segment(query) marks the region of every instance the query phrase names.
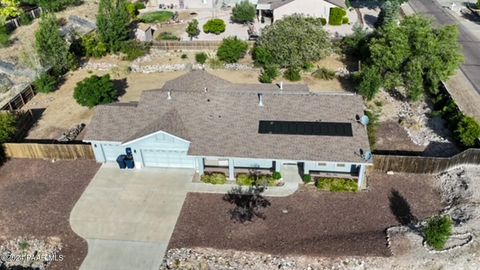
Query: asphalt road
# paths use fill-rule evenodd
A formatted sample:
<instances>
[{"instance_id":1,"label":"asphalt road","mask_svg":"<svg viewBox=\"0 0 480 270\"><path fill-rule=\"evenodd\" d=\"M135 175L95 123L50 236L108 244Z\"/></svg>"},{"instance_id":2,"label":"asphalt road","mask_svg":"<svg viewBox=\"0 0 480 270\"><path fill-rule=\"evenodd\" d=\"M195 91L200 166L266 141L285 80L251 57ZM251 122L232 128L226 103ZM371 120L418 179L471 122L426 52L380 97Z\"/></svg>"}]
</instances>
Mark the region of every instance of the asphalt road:
<instances>
[{"instance_id":1,"label":"asphalt road","mask_svg":"<svg viewBox=\"0 0 480 270\"><path fill-rule=\"evenodd\" d=\"M466 27L461 24L451 15L437 2L433 0L410 0L410 4L416 13L421 13L434 18L439 25L448 25L455 24L459 26L460 34L460 42L463 47L463 52L465 60L464 64L460 68L473 85L478 94L480 94L480 40L473 35Z\"/></svg>"}]
</instances>

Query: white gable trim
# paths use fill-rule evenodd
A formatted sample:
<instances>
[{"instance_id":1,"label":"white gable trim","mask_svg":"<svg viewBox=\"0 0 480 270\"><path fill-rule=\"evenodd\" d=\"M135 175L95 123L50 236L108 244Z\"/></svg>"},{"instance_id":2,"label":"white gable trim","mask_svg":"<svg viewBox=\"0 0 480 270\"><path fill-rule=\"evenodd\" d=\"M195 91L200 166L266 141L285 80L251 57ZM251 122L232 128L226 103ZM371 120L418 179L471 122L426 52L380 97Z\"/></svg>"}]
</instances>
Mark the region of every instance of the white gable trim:
<instances>
[{"instance_id":1,"label":"white gable trim","mask_svg":"<svg viewBox=\"0 0 480 270\"><path fill-rule=\"evenodd\" d=\"M134 143L152 136L159 134L164 134L170 136L187 143L190 143L190 141L184 139L174 135L160 130L161 131L159 131L149 134L146 135L136 139L122 143L122 145L126 145Z\"/></svg>"},{"instance_id":2,"label":"white gable trim","mask_svg":"<svg viewBox=\"0 0 480 270\"><path fill-rule=\"evenodd\" d=\"M83 140L83 142L85 142L93 144L95 143L96 144L116 144L120 145L123 144L119 141L111 141L95 140Z\"/></svg>"}]
</instances>

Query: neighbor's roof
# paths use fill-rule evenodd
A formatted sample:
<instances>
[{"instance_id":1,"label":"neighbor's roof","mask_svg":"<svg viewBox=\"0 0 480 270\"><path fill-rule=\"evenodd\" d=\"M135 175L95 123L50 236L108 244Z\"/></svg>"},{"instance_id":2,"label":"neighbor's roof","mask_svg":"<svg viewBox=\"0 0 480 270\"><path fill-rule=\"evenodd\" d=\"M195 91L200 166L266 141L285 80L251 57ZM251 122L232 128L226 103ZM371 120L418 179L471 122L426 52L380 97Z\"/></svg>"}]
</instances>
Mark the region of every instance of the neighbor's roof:
<instances>
[{"instance_id":1,"label":"neighbor's roof","mask_svg":"<svg viewBox=\"0 0 480 270\"><path fill-rule=\"evenodd\" d=\"M285 5L294 1L302 1L300 0L258 0L258 4L269 4L272 10ZM345 0L317 0L320 1L325 1L330 3L336 6L344 8L348 8L347 7L345 3ZM294 10L291 12L295 12Z\"/></svg>"},{"instance_id":2,"label":"neighbor's roof","mask_svg":"<svg viewBox=\"0 0 480 270\"><path fill-rule=\"evenodd\" d=\"M279 85L273 84L236 84L220 78L209 73L203 70L194 70L175 79L166 82L162 88L162 89L166 90L189 91L195 91L204 92L206 87L206 91L249 92L279 92L280 88ZM282 84L282 92L309 92L308 86L304 84Z\"/></svg>"},{"instance_id":3,"label":"neighbor's roof","mask_svg":"<svg viewBox=\"0 0 480 270\"><path fill-rule=\"evenodd\" d=\"M137 106L100 105L96 108L94 117L88 127L84 140L89 141L115 141L125 143L159 131L163 131L190 141L189 155L204 156L298 160L353 162L364 162L359 154L360 150L369 151L369 146L365 127L355 121L355 116L364 114L361 96L347 94L279 93L268 92L263 94L264 107L258 106L258 94L254 92L226 91L171 91L171 99L167 100L167 90L145 91ZM348 122L352 124L353 137L259 134L259 120Z\"/></svg>"}]
</instances>

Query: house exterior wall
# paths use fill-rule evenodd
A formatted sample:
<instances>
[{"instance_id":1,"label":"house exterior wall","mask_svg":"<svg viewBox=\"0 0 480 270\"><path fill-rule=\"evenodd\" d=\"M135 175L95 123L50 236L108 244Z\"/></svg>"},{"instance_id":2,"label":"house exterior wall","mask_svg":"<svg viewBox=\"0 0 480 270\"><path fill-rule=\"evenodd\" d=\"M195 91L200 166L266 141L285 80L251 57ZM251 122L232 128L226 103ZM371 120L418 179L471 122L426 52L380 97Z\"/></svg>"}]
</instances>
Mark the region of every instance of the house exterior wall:
<instances>
[{"instance_id":1,"label":"house exterior wall","mask_svg":"<svg viewBox=\"0 0 480 270\"><path fill-rule=\"evenodd\" d=\"M310 161L304 163L304 169L305 173L312 171L332 172L343 173L357 172L358 170L358 166L357 164L338 162L314 162Z\"/></svg>"},{"instance_id":2,"label":"house exterior wall","mask_svg":"<svg viewBox=\"0 0 480 270\"><path fill-rule=\"evenodd\" d=\"M291 14L297 13L309 16L320 18L325 18L328 22L329 16L330 8L336 7L336 6L323 0L297 0L289 3L285 5L279 7L273 10L273 16L274 20L279 20L286 16L293 15Z\"/></svg>"}]
</instances>

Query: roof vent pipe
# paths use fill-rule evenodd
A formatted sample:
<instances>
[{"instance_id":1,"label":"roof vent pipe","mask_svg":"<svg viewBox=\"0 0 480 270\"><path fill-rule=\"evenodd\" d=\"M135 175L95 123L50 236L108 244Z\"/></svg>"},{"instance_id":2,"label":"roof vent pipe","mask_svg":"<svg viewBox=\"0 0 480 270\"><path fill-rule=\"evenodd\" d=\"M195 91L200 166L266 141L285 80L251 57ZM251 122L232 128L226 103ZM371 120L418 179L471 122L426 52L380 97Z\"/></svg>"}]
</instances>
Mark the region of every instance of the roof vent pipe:
<instances>
[{"instance_id":1,"label":"roof vent pipe","mask_svg":"<svg viewBox=\"0 0 480 270\"><path fill-rule=\"evenodd\" d=\"M167 93L167 100L171 100L172 99L171 94L171 90L168 90Z\"/></svg>"},{"instance_id":2,"label":"roof vent pipe","mask_svg":"<svg viewBox=\"0 0 480 270\"><path fill-rule=\"evenodd\" d=\"M279 84L280 91L281 90L283 90L283 82L282 80Z\"/></svg>"},{"instance_id":3,"label":"roof vent pipe","mask_svg":"<svg viewBox=\"0 0 480 270\"><path fill-rule=\"evenodd\" d=\"M208 89L207 87L204 87L204 91L205 93L209 90Z\"/></svg>"},{"instance_id":4,"label":"roof vent pipe","mask_svg":"<svg viewBox=\"0 0 480 270\"><path fill-rule=\"evenodd\" d=\"M258 95L259 103L258 101L258 106L263 107L264 106L263 99L263 94L259 93Z\"/></svg>"}]
</instances>

